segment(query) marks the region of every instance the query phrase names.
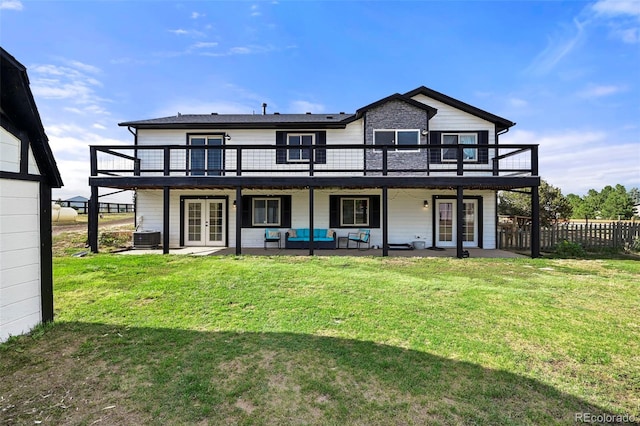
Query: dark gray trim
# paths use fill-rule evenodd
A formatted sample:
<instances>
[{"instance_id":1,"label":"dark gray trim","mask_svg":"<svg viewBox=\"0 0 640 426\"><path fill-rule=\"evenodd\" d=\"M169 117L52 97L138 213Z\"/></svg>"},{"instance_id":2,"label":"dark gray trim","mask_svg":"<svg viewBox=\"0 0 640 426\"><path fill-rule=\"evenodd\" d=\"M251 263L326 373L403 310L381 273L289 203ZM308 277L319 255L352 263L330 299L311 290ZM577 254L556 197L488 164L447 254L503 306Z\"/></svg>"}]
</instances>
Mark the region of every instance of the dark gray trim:
<instances>
[{"instance_id":1,"label":"dark gray trim","mask_svg":"<svg viewBox=\"0 0 640 426\"><path fill-rule=\"evenodd\" d=\"M5 179L32 181L40 182L45 181L41 175L34 175L18 173L5 171L0 171L0 178Z\"/></svg>"},{"instance_id":2,"label":"dark gray trim","mask_svg":"<svg viewBox=\"0 0 640 426\"><path fill-rule=\"evenodd\" d=\"M163 230L162 234L163 240L163 254L169 254L170 228L170 187L166 186L163 189Z\"/></svg>"},{"instance_id":3,"label":"dark gray trim","mask_svg":"<svg viewBox=\"0 0 640 426\"><path fill-rule=\"evenodd\" d=\"M540 257L540 213L539 190L538 186L532 186L531 189L531 208L532 214L531 237L531 257L536 258Z\"/></svg>"},{"instance_id":4,"label":"dark gray trim","mask_svg":"<svg viewBox=\"0 0 640 426\"><path fill-rule=\"evenodd\" d=\"M235 249L236 255L241 255L242 235L242 214L243 208L242 191L242 187L238 186L236 189L236 238Z\"/></svg>"},{"instance_id":5,"label":"dark gray trim","mask_svg":"<svg viewBox=\"0 0 640 426\"><path fill-rule=\"evenodd\" d=\"M169 186L174 189L185 188L211 189L216 188L235 188L239 186L245 188L266 189L289 188L305 188L311 186L315 188L376 188L384 186L391 188L433 188L448 189L462 185L466 189L502 189L532 187L540 185L540 176L516 177L482 176L477 177L461 176L442 177L428 176L363 176L341 177L304 177L228 176L221 177L215 176L180 176L98 177L94 176L89 178L89 185L94 186L127 189L160 188L164 186Z\"/></svg>"},{"instance_id":6,"label":"dark gray trim","mask_svg":"<svg viewBox=\"0 0 640 426\"><path fill-rule=\"evenodd\" d=\"M98 253L98 226L99 206L99 202L98 197L99 187L95 186L91 186L91 194L88 205L89 209L88 214L88 240L91 252Z\"/></svg>"},{"instance_id":7,"label":"dark gray trim","mask_svg":"<svg viewBox=\"0 0 640 426\"><path fill-rule=\"evenodd\" d=\"M308 191L309 203L309 254L310 256L314 255L314 188L310 187Z\"/></svg>"},{"instance_id":8,"label":"dark gray trim","mask_svg":"<svg viewBox=\"0 0 640 426\"><path fill-rule=\"evenodd\" d=\"M40 278L41 304L42 322L51 322L54 318L53 277L52 252L52 245L51 194L51 187L43 183L40 183L40 260Z\"/></svg>"},{"instance_id":9,"label":"dark gray trim","mask_svg":"<svg viewBox=\"0 0 640 426\"><path fill-rule=\"evenodd\" d=\"M388 244L388 188L384 185L382 188L382 241L382 256L387 258L389 249Z\"/></svg>"},{"instance_id":10,"label":"dark gray trim","mask_svg":"<svg viewBox=\"0 0 640 426\"><path fill-rule=\"evenodd\" d=\"M463 243L464 221L464 211L463 213L464 205L464 191L462 186L458 186L456 189L456 254L459 259L463 258Z\"/></svg>"}]
</instances>

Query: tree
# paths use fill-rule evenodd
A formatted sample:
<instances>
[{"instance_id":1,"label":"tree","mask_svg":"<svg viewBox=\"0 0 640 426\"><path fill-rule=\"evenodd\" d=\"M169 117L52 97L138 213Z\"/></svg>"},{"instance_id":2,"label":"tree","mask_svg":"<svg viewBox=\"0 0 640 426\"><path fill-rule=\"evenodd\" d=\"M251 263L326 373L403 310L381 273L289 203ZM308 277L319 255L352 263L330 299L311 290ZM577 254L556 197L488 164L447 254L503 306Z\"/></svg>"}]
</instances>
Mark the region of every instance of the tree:
<instances>
[{"instance_id":1,"label":"tree","mask_svg":"<svg viewBox=\"0 0 640 426\"><path fill-rule=\"evenodd\" d=\"M612 220L625 219L630 219L633 215L634 198L638 188L633 188L631 192L627 192L623 185L618 184L614 187L607 185L599 192L591 188L583 198L573 194L566 196L573 207L573 218L579 218L612 219Z\"/></svg>"},{"instance_id":2,"label":"tree","mask_svg":"<svg viewBox=\"0 0 640 426\"><path fill-rule=\"evenodd\" d=\"M555 223L559 220L571 217L572 211L572 204L562 195L561 190L548 183L542 179L539 189L540 205L540 222L542 226L547 226ZM531 217L531 195L522 193L510 192L503 191L499 196L499 203L498 210L499 214L503 215L524 216Z\"/></svg>"}]
</instances>

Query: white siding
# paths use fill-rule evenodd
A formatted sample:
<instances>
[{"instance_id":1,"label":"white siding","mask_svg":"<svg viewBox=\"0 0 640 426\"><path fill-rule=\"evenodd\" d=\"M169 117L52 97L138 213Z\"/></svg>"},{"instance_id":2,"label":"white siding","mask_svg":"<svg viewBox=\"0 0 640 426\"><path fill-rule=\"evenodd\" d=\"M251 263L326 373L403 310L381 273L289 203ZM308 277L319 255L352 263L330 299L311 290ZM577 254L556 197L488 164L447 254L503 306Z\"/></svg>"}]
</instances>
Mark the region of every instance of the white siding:
<instances>
[{"instance_id":1,"label":"white siding","mask_svg":"<svg viewBox=\"0 0 640 426\"><path fill-rule=\"evenodd\" d=\"M19 139L5 129L0 126L0 171L12 172L17 173L20 171L20 149L21 143Z\"/></svg>"},{"instance_id":2,"label":"white siding","mask_svg":"<svg viewBox=\"0 0 640 426\"><path fill-rule=\"evenodd\" d=\"M0 179L0 341L4 341L11 335L17 335L28 331L40 322L42 317L41 308L40 276L39 183L15 180Z\"/></svg>"},{"instance_id":3,"label":"white siding","mask_svg":"<svg viewBox=\"0 0 640 426\"><path fill-rule=\"evenodd\" d=\"M139 129L138 134L138 142L139 146L148 145L186 145L188 134L216 134L227 133L232 137L224 143L229 147L239 145L276 145L276 130L256 130L248 129L222 130L208 129L173 130ZM284 175L277 170L287 170L286 176L296 176L290 171L298 169L303 170L308 169L308 164L276 164L276 153L274 149L254 150L244 149L242 153L244 176L271 176ZM320 172L324 169L346 168L360 170L364 168L364 158L362 150L327 150L327 159L326 164L314 164L319 175L329 176ZM344 144L363 144L362 120L350 124L344 129L326 129L326 139L327 145ZM151 151L140 150L138 154L141 159L141 169L161 169L163 164L163 151L159 149ZM186 168L186 151L171 150L171 169ZM232 170L237 167L236 150L225 150L225 169ZM273 172L257 172L245 171L251 168L265 170L273 170ZM353 172L348 175L361 175L363 172ZM176 172L171 175L184 175L184 172ZM301 175L307 175L307 172L300 172ZM341 172L341 177L347 174ZM155 171L155 175L162 174Z\"/></svg>"},{"instance_id":4,"label":"white siding","mask_svg":"<svg viewBox=\"0 0 640 426\"><path fill-rule=\"evenodd\" d=\"M30 143L28 153L28 173L34 175L40 175L40 172L35 159L32 148Z\"/></svg>"},{"instance_id":5,"label":"white siding","mask_svg":"<svg viewBox=\"0 0 640 426\"><path fill-rule=\"evenodd\" d=\"M432 224L434 204L431 197L435 195L455 195L455 191L416 189L390 189L388 193L389 201L389 235L388 239L390 243L409 243L417 239L425 241L427 247L432 246L433 228ZM212 190L172 190L170 197L170 247L178 247L180 232L179 225L180 195L217 196L228 196L229 202L228 235L229 247L235 247L236 210L232 206L236 191ZM163 201L163 194L161 190L140 190L138 194L138 218L142 217L140 230L149 230L162 231ZM303 228L309 225L308 190L244 190L242 195L279 195L284 194L292 196L292 228ZM314 190L314 227L319 228L329 228L329 195L381 195L381 191L377 189L347 190L334 189ZM465 196L483 196L483 246L487 249L495 249L495 191L464 191ZM242 247L263 247L264 228L242 228ZM371 244L382 246L382 230L378 229L371 229ZM337 228L337 236L346 236L348 232L354 231L358 228ZM424 209L424 200L428 200L430 204L428 208ZM282 228L283 233L288 229Z\"/></svg>"}]
</instances>

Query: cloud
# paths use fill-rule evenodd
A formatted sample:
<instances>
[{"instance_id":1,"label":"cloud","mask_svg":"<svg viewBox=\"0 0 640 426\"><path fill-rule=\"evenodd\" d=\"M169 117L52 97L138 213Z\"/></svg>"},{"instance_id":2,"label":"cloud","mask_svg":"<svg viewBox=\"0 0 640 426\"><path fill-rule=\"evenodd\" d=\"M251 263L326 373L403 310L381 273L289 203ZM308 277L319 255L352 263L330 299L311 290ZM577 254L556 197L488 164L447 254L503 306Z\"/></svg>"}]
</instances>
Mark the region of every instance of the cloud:
<instances>
[{"instance_id":1,"label":"cloud","mask_svg":"<svg viewBox=\"0 0 640 426\"><path fill-rule=\"evenodd\" d=\"M581 22L577 19L574 19L572 28L566 31L566 34L552 38L548 41L547 46L542 52L538 54L531 64L524 72L541 75L547 74L551 71L567 56L576 48L583 39L585 35L585 28L589 21Z\"/></svg>"},{"instance_id":2,"label":"cloud","mask_svg":"<svg viewBox=\"0 0 640 426\"><path fill-rule=\"evenodd\" d=\"M184 36L199 37L203 37L206 35L202 32L197 30L187 30L180 28L178 29L168 30L168 32L172 33L178 36Z\"/></svg>"},{"instance_id":3,"label":"cloud","mask_svg":"<svg viewBox=\"0 0 640 426\"><path fill-rule=\"evenodd\" d=\"M600 188L606 185L624 184L628 188L640 185L640 151L635 141L625 141L612 145L613 137L605 132L599 131L587 131L569 130L546 134L523 130L516 130L501 137L500 143L533 144L539 144L539 160L541 177L550 183L561 188L564 194L572 193L583 194L592 188Z\"/></svg>"},{"instance_id":4,"label":"cloud","mask_svg":"<svg viewBox=\"0 0 640 426\"><path fill-rule=\"evenodd\" d=\"M293 113L303 113L307 112L316 113L320 113L324 112L325 107L321 104L309 102L307 101L297 100L291 102L289 106L289 110Z\"/></svg>"},{"instance_id":5,"label":"cloud","mask_svg":"<svg viewBox=\"0 0 640 426\"><path fill-rule=\"evenodd\" d=\"M0 1L0 10L10 10L21 11L25 8L24 7L21 1L17 0L4 0Z\"/></svg>"},{"instance_id":6,"label":"cloud","mask_svg":"<svg viewBox=\"0 0 640 426\"><path fill-rule=\"evenodd\" d=\"M610 16L630 16L638 18L640 21L640 3L636 0L600 0L591 7L598 14Z\"/></svg>"},{"instance_id":7,"label":"cloud","mask_svg":"<svg viewBox=\"0 0 640 426\"><path fill-rule=\"evenodd\" d=\"M251 7L251 16L255 17L256 16L260 16L261 14L261 12L259 10L259 5L255 4L254 3Z\"/></svg>"},{"instance_id":8,"label":"cloud","mask_svg":"<svg viewBox=\"0 0 640 426\"><path fill-rule=\"evenodd\" d=\"M197 19L205 16L207 15L197 12L192 12L191 17L193 19Z\"/></svg>"},{"instance_id":9,"label":"cloud","mask_svg":"<svg viewBox=\"0 0 640 426\"><path fill-rule=\"evenodd\" d=\"M578 97L589 99L598 98L615 94L621 92L625 90L623 87L611 85L594 85L592 84L582 91L578 93Z\"/></svg>"},{"instance_id":10,"label":"cloud","mask_svg":"<svg viewBox=\"0 0 640 426\"><path fill-rule=\"evenodd\" d=\"M508 102L511 107L518 108L523 108L528 106L529 105L528 101L518 98L513 97L508 99Z\"/></svg>"}]
</instances>

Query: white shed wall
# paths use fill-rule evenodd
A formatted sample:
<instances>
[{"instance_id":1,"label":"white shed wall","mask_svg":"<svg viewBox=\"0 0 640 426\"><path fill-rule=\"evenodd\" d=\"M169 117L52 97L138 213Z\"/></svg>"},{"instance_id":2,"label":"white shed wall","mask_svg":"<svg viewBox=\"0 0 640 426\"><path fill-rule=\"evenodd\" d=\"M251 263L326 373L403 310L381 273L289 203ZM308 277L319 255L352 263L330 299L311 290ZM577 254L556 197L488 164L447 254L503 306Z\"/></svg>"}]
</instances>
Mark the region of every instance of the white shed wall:
<instances>
[{"instance_id":1,"label":"white shed wall","mask_svg":"<svg viewBox=\"0 0 640 426\"><path fill-rule=\"evenodd\" d=\"M21 141L5 129L0 126L0 171L2 171L18 173L20 169L20 151Z\"/></svg>"},{"instance_id":2,"label":"white shed wall","mask_svg":"<svg viewBox=\"0 0 640 426\"><path fill-rule=\"evenodd\" d=\"M40 279L40 215L39 182L0 179L0 341L4 341L11 335L23 334L42 321Z\"/></svg>"}]
</instances>

